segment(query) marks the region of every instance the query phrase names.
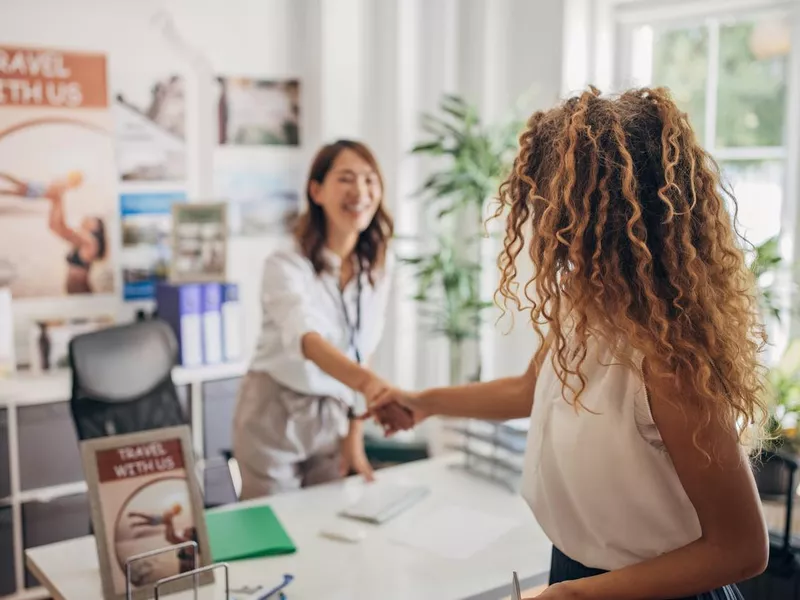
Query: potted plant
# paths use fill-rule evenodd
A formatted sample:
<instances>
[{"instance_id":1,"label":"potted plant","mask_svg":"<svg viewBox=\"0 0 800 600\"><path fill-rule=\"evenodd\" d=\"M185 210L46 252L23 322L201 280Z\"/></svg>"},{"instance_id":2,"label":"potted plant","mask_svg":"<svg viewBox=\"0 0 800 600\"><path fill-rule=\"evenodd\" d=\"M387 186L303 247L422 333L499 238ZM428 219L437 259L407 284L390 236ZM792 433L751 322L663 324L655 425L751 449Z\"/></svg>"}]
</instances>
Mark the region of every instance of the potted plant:
<instances>
[{"instance_id":1,"label":"potted plant","mask_svg":"<svg viewBox=\"0 0 800 600\"><path fill-rule=\"evenodd\" d=\"M770 369L767 380L768 405L769 409L767 439L765 450L756 465L755 474L758 490L764 496L785 496L789 483L789 473L782 460L774 460L774 453L795 460L800 450L800 436L797 429L800 424L800 339L795 339L789 345L778 363Z\"/></svg>"},{"instance_id":2,"label":"potted plant","mask_svg":"<svg viewBox=\"0 0 800 600\"><path fill-rule=\"evenodd\" d=\"M798 432L798 421L800 417L800 338L791 341L778 362L769 369L766 386L768 412L767 439L764 450L756 461L754 472L759 491L763 497L784 497L789 485L789 471L786 467L786 461L794 462L800 450L800 436ZM750 268L756 280L760 309L767 325L781 324L781 312L778 295L779 276L784 264L779 249L779 238L775 236L754 247L750 259Z\"/></svg>"},{"instance_id":3,"label":"potted plant","mask_svg":"<svg viewBox=\"0 0 800 600\"><path fill-rule=\"evenodd\" d=\"M417 290L413 298L421 304L421 313L433 333L445 336L449 342L451 384L480 378L480 364L477 372L467 376L463 373L464 346L468 340L479 340L484 311L493 304L481 292L481 275L486 236L481 234L486 205L510 170L517 147L517 137L522 125L520 121L512 119L498 125L487 125L482 122L475 107L457 95L445 95L440 102L438 115L423 114L422 128L427 138L412 149L412 154L431 156L435 167L417 194L425 202L432 241L417 254L402 259L416 270Z\"/></svg>"},{"instance_id":4,"label":"potted plant","mask_svg":"<svg viewBox=\"0 0 800 600\"><path fill-rule=\"evenodd\" d=\"M783 264L783 260L780 254L778 236L774 236L753 247L750 258L750 269L756 281L758 288L758 298L762 314L765 319L780 323L781 313L777 295L777 276Z\"/></svg>"}]
</instances>

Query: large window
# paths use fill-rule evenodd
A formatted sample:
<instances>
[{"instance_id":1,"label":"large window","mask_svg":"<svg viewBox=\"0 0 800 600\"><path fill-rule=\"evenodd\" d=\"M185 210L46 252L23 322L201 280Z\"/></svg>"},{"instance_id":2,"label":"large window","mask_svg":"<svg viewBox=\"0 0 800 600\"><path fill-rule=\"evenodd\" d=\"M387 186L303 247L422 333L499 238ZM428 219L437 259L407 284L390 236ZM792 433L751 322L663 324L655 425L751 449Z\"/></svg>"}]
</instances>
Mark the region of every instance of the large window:
<instances>
[{"instance_id":1,"label":"large window","mask_svg":"<svg viewBox=\"0 0 800 600\"><path fill-rule=\"evenodd\" d=\"M659 21L632 25L627 28L627 50L621 58L622 76L633 85L655 85L669 87L681 108L686 111L699 138L721 166L725 180L732 187L739 206L738 220L740 229L751 243L758 244L781 231L786 163L786 130L788 70L791 38L789 20L780 12L764 12L727 17L722 16L691 21Z\"/></svg>"}]
</instances>

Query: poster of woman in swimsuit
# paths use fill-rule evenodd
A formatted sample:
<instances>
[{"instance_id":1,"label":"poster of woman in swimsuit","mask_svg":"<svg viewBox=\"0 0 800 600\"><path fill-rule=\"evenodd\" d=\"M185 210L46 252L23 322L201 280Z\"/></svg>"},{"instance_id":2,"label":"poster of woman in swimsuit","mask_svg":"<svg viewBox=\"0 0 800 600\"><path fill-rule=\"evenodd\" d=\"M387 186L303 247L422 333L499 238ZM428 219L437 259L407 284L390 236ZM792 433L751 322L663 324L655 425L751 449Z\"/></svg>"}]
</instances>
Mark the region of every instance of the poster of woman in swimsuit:
<instances>
[{"instance_id":1,"label":"poster of woman in swimsuit","mask_svg":"<svg viewBox=\"0 0 800 600\"><path fill-rule=\"evenodd\" d=\"M10 286L13 297L18 299L114 293L115 284L113 264L116 206L116 175L112 116L109 109L107 86L107 63L104 55L61 51L48 49L0 46L0 255L12 264L15 274Z\"/></svg>"}]
</instances>

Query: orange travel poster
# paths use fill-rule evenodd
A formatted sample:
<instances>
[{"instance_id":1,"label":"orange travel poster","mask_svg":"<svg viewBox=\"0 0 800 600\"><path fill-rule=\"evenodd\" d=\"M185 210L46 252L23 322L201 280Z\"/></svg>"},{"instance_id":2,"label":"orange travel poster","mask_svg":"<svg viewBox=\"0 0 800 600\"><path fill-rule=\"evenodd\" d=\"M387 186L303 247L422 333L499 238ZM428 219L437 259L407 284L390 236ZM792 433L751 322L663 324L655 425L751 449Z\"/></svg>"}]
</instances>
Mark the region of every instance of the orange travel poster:
<instances>
[{"instance_id":1,"label":"orange travel poster","mask_svg":"<svg viewBox=\"0 0 800 600\"><path fill-rule=\"evenodd\" d=\"M106 57L102 54L0 45L0 256L9 261L14 272L10 288L15 299L113 293L115 288L114 267L116 200L116 174L112 117L109 107Z\"/></svg>"},{"instance_id":2,"label":"orange travel poster","mask_svg":"<svg viewBox=\"0 0 800 600\"><path fill-rule=\"evenodd\" d=\"M16 106L44 106L68 108L104 108L108 107L106 61L104 55L54 51L50 50L0 46L0 104Z\"/></svg>"}]
</instances>

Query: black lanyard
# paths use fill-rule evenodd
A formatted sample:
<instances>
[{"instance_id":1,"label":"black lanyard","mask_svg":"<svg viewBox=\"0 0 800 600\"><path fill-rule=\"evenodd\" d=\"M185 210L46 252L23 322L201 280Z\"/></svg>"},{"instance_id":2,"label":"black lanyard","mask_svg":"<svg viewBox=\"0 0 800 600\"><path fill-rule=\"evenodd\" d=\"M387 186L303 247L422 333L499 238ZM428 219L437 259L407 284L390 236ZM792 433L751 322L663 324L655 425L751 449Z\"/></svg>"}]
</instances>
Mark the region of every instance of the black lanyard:
<instances>
[{"instance_id":1,"label":"black lanyard","mask_svg":"<svg viewBox=\"0 0 800 600\"><path fill-rule=\"evenodd\" d=\"M358 339L361 327L361 307L362 285L362 265L359 258L359 267L356 275L357 281L356 319L355 326L351 323L344 296L344 288L339 287L341 303L349 336L349 344L355 350L356 360L360 365L362 361L358 345Z\"/></svg>"}]
</instances>

